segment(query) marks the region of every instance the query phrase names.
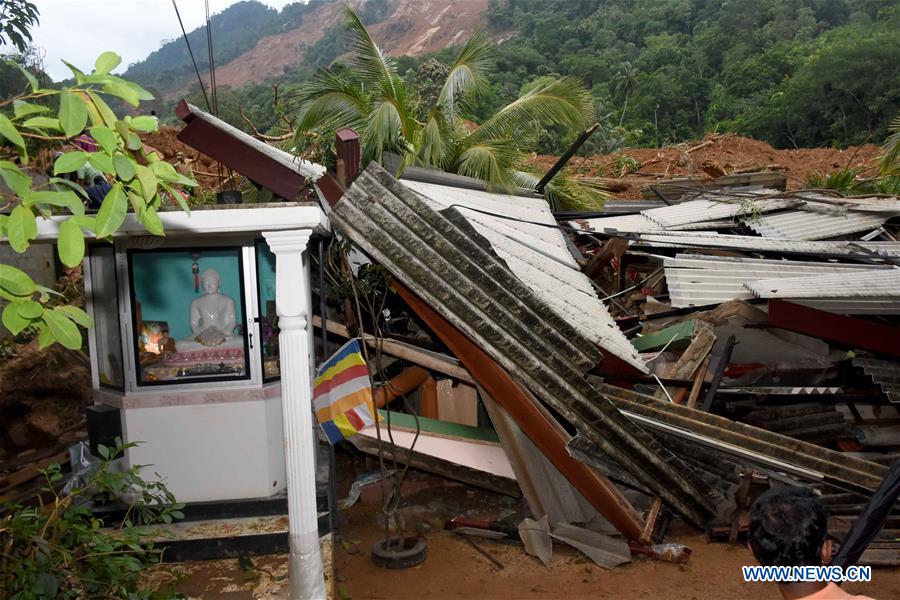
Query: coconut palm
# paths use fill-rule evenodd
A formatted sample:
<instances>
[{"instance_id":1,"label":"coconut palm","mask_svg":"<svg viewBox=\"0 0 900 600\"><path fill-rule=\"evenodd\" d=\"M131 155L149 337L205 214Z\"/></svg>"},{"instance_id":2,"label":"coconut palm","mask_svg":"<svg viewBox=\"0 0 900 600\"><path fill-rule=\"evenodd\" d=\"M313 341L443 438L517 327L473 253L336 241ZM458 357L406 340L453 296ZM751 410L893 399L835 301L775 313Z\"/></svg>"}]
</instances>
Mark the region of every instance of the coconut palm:
<instances>
[{"instance_id":1,"label":"coconut palm","mask_svg":"<svg viewBox=\"0 0 900 600\"><path fill-rule=\"evenodd\" d=\"M623 63L619 72L616 76L616 90L624 94L623 108L621 113L619 126L622 126L627 109L629 97L637 82L637 71L629 61Z\"/></svg>"},{"instance_id":2,"label":"coconut palm","mask_svg":"<svg viewBox=\"0 0 900 600\"><path fill-rule=\"evenodd\" d=\"M889 135L882 147L879 159L880 172L884 176L900 176L900 113L893 118L888 128Z\"/></svg>"},{"instance_id":3,"label":"coconut palm","mask_svg":"<svg viewBox=\"0 0 900 600\"><path fill-rule=\"evenodd\" d=\"M592 100L582 84L574 78L562 77L545 83L523 95L480 124L467 127L460 113L466 102L487 87L487 73L492 63L493 44L487 35L477 31L466 43L451 66L433 106L422 106L419 96L408 88L396 68L395 61L376 45L357 15L347 8L347 28L352 46L349 69L323 69L292 97L298 147L309 146L319 140L332 140L334 131L341 127L351 127L360 133L364 164L381 160L384 153L390 151L400 155L403 166L416 165L434 168L483 180L491 190L499 191L517 186L534 188L539 178L524 171L525 150L522 141L530 138L538 123L580 128L588 122L592 113ZM605 196L600 188L589 181L569 179L563 174L557 176L545 189L546 196L555 206L596 208Z\"/></svg>"}]
</instances>

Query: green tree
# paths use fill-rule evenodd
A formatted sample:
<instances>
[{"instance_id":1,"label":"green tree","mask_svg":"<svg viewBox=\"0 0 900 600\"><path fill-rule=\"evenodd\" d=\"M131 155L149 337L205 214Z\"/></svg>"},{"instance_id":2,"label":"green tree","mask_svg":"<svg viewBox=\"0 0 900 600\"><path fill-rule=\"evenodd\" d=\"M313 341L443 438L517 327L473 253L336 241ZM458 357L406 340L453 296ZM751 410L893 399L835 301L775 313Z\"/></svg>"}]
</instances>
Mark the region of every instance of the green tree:
<instances>
[{"instance_id":1,"label":"green tree","mask_svg":"<svg viewBox=\"0 0 900 600\"><path fill-rule=\"evenodd\" d=\"M494 191L519 186L534 188L538 178L521 170L525 155L520 140L531 138L538 125L558 125L574 128L583 127L593 115L590 93L573 77L554 78L520 96L474 127L467 127L462 118L463 104L488 86L487 74L491 64L494 45L484 33L475 33L459 52L443 80L433 103L423 104L423 97L414 93L398 73L396 63L377 46L357 15L348 8L347 27L353 50L350 71L323 70L310 82L302 87L295 98L298 145L309 145L310 141L324 140L329 143L338 127L352 127L361 133L363 161L381 161L384 152L391 151L400 155L404 165L422 165L484 180ZM596 187L558 176L545 190L548 199L560 206L574 207L597 206L604 194Z\"/></svg>"},{"instance_id":2,"label":"green tree","mask_svg":"<svg viewBox=\"0 0 900 600\"><path fill-rule=\"evenodd\" d=\"M130 208L147 231L154 235L165 235L157 212L164 203L176 203L184 209L188 209L179 187L196 185L194 181L181 175L154 153L147 154L138 133L157 130L157 119L146 116L117 118L103 97L117 97L134 107L152 97L144 88L109 73L122 61L115 53L105 52L97 58L93 72L87 74L67 63L75 79L75 84L58 89L41 87L37 78L25 69L20 71L28 82L29 90L0 102L0 175L11 192L0 196L0 206L10 212L0 215L0 233L17 253L24 253L38 234L38 219L58 224L57 252L63 264L73 267L81 264L85 251L85 231L99 239L110 239L123 223ZM53 291L38 285L24 272L8 264L0 264L0 297L9 301L2 313L2 325L15 335L30 327L36 329L41 347L58 342L69 348L80 348L83 340L78 326L92 327L89 316L76 306L47 306ZM110 180L112 185L96 215L86 215L84 200L89 196L80 185L61 176L77 171L88 164ZM30 152L40 144L61 151L53 165L53 175L47 183L35 183L29 173ZM87 130L100 149L88 153L71 144L71 140Z\"/></svg>"},{"instance_id":3,"label":"green tree","mask_svg":"<svg viewBox=\"0 0 900 600\"><path fill-rule=\"evenodd\" d=\"M616 84L617 92L622 93L624 98L622 111L618 126L622 126L627 109L629 96L634 89L637 82L637 71L630 62L626 61L622 66L616 77Z\"/></svg>"},{"instance_id":4,"label":"green tree","mask_svg":"<svg viewBox=\"0 0 900 600\"><path fill-rule=\"evenodd\" d=\"M0 0L0 46L10 43L20 52L25 52L32 39L30 29L38 24L39 12L35 4L27 0Z\"/></svg>"}]
</instances>

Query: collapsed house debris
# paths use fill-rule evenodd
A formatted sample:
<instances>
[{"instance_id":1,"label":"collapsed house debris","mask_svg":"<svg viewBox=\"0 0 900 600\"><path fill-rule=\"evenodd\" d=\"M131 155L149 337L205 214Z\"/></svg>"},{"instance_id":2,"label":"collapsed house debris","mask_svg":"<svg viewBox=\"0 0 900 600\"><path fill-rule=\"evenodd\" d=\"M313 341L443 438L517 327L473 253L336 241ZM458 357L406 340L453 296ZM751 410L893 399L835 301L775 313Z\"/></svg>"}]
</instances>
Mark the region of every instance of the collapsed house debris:
<instances>
[{"instance_id":1,"label":"collapsed house debris","mask_svg":"<svg viewBox=\"0 0 900 600\"><path fill-rule=\"evenodd\" d=\"M332 207L331 223L393 276L393 287L414 313L471 374L535 519L549 516L548 536L566 523L589 523L594 509L628 539L652 542L660 505L671 508L686 521L736 541L751 497L769 485L802 484L818 486L826 499L837 494L852 495L860 507L881 482L900 444L893 418L880 409L888 403L870 395L878 380L860 383L844 373L866 369L884 379L886 401L895 383L875 348L847 347L767 323L767 300L836 315L852 314L897 336L893 325L865 320L895 314L900 296L896 280L900 246L889 233L890 220L900 214L896 199L843 199L762 189L722 189L669 206L644 209L637 214L572 220L584 269L574 268L573 249L536 197L506 196L453 185L453 178L396 179L372 163ZM601 477L603 495L559 457L552 442L536 443L551 430L556 430L568 456ZM543 561L548 552L537 521L527 521L528 545ZM558 490L572 490L571 501L546 500L539 488L549 482ZM890 241L880 241L828 238L872 230ZM869 426L887 431L876 446L862 434ZM625 500L622 489L645 499Z\"/></svg>"},{"instance_id":2,"label":"collapsed house debris","mask_svg":"<svg viewBox=\"0 0 900 600\"><path fill-rule=\"evenodd\" d=\"M520 537L528 553L549 564L554 539L576 548L606 569L641 556L684 563L691 549L666 542L670 524L676 517L716 539L738 540L747 527L746 512L754 497L769 487L796 484L816 487L828 511L832 533L840 543L900 456L900 243L896 238L900 200L884 198L851 199L749 186L754 177L718 182L716 190L657 185L649 201L617 201L609 214L555 215L539 195L490 193L473 180L411 168L399 179L374 162L360 172L358 138L351 130L338 131L336 175L313 164L285 162L285 156L186 103L179 114L190 123L180 138L288 199L318 197L330 223L317 220L306 228L331 235L330 249L343 258L327 284L324 241L316 258L302 246L279 246L279 230L296 227L275 218L293 205L257 206L256 218L270 214L274 222L233 224L212 234L235 237L235 230L262 233L283 265L306 273L298 289L272 283L280 292L307 293L309 320L284 321L310 337L292 347L295 355L327 358L329 342L356 338L374 354L365 369L371 377L375 424L358 427L343 446L379 458L383 471L354 479L352 498L365 484L392 485L402 494L403 465L523 500L527 509L514 524L451 518L446 526L462 535L494 539ZM883 514L884 529L860 557L861 564L900 565L900 514L896 507ZM319 507L299 522L293 512L287 528L294 542L317 529L338 528L333 515ZM265 427L297 428L299 402L309 400L307 391L291 396L291 410ZM265 357L254 357L254 386L274 390ZM286 386L307 387L305 368L289 368L280 356ZM361 286L367 269L385 271L390 290ZM190 224L169 213L176 241L192 234ZM382 303L360 308L359 293L380 294ZM218 389L214 398L229 410L239 402ZM283 518L273 547L288 548ZM248 237L244 251L251 258L264 250ZM287 475L312 472L312 456L302 469L289 465ZM489 551L470 540L475 550L501 569ZM274 490L280 516L289 500ZM321 270L317 285L309 274L311 261ZM289 452L312 453L310 448L288 445ZM311 203L293 207L320 215ZM144 412L149 395L134 396ZM330 489L330 512L336 512L334 489ZM307 186L305 171L321 177ZM272 335L275 316L265 315ZM122 342L126 356L135 344ZM312 508L311 489L303 497Z\"/></svg>"}]
</instances>

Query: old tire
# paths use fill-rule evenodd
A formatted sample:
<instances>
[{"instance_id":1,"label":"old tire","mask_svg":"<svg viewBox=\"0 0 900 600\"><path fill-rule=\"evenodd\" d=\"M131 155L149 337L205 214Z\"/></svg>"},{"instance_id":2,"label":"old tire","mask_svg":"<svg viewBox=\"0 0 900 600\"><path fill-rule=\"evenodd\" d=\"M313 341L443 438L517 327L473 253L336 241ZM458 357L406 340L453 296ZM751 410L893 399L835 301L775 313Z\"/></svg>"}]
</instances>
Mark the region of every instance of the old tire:
<instances>
[{"instance_id":1,"label":"old tire","mask_svg":"<svg viewBox=\"0 0 900 600\"><path fill-rule=\"evenodd\" d=\"M380 567L388 569L403 569L413 567L423 562L427 555L427 542L421 537L404 537L402 548L397 548L397 538L390 538L390 545L386 544L386 539L381 539L373 545L371 552L373 562Z\"/></svg>"}]
</instances>

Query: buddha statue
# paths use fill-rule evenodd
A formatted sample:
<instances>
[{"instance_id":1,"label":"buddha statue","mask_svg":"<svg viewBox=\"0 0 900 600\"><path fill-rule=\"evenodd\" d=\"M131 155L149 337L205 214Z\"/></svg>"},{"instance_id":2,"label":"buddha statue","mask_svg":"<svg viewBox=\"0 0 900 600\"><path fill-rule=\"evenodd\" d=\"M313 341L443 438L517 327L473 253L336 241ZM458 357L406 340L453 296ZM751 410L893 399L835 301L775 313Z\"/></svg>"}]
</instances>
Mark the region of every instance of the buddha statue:
<instances>
[{"instance_id":1,"label":"buddha statue","mask_svg":"<svg viewBox=\"0 0 900 600\"><path fill-rule=\"evenodd\" d=\"M233 334L237 323L237 316L234 299L219 292L221 277L215 269L207 269L199 276L204 295L193 300L189 310L192 335L176 343L176 350L180 352L211 348L243 348L243 337Z\"/></svg>"}]
</instances>

